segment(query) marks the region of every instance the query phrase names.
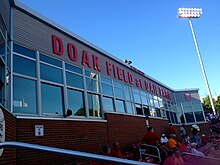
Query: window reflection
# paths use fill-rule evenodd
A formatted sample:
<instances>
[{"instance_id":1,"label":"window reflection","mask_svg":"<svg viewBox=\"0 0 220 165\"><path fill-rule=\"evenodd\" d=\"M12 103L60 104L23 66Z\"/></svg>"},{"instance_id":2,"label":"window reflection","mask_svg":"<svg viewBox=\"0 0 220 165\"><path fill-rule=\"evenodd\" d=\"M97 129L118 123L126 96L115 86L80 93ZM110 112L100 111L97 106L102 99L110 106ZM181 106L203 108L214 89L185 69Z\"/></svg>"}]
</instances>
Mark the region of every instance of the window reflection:
<instances>
[{"instance_id":1,"label":"window reflection","mask_svg":"<svg viewBox=\"0 0 220 165\"><path fill-rule=\"evenodd\" d=\"M75 73L66 72L66 79L67 85L78 88L83 89L84 88L83 83L83 77L81 75L73 74Z\"/></svg>"},{"instance_id":2,"label":"window reflection","mask_svg":"<svg viewBox=\"0 0 220 165\"><path fill-rule=\"evenodd\" d=\"M36 62L32 60L30 60L26 58L21 57L16 55L15 54L13 58L14 62L13 60L13 66L14 72L30 76L35 77L36 77Z\"/></svg>"},{"instance_id":3,"label":"window reflection","mask_svg":"<svg viewBox=\"0 0 220 165\"><path fill-rule=\"evenodd\" d=\"M133 110L133 103L129 102L126 102L126 109L127 107L126 112L132 114L130 113L134 113Z\"/></svg>"},{"instance_id":4,"label":"window reflection","mask_svg":"<svg viewBox=\"0 0 220 165\"><path fill-rule=\"evenodd\" d=\"M116 100L115 102L116 106L116 112L125 112L124 101L120 100Z\"/></svg>"},{"instance_id":5,"label":"window reflection","mask_svg":"<svg viewBox=\"0 0 220 165\"><path fill-rule=\"evenodd\" d=\"M195 122L194 117L192 112L190 113L185 113L186 122L188 123Z\"/></svg>"},{"instance_id":6,"label":"window reflection","mask_svg":"<svg viewBox=\"0 0 220 165\"><path fill-rule=\"evenodd\" d=\"M199 112L195 112L196 121L198 122L205 121L204 119L203 112L201 111L197 111Z\"/></svg>"},{"instance_id":7,"label":"window reflection","mask_svg":"<svg viewBox=\"0 0 220 165\"><path fill-rule=\"evenodd\" d=\"M13 96L13 112L16 113L37 114L36 101L36 82L32 80L27 79L14 76L14 82L13 87L14 91Z\"/></svg>"},{"instance_id":8,"label":"window reflection","mask_svg":"<svg viewBox=\"0 0 220 165\"><path fill-rule=\"evenodd\" d=\"M96 117L101 117L101 113L100 102L100 96L95 94L92 94L88 93L88 100L89 112L89 116Z\"/></svg>"},{"instance_id":9,"label":"window reflection","mask_svg":"<svg viewBox=\"0 0 220 165\"><path fill-rule=\"evenodd\" d=\"M55 82L59 83L63 83L62 74L62 70L54 67L43 64L41 64L40 67L41 75L41 79L42 79Z\"/></svg>"},{"instance_id":10,"label":"window reflection","mask_svg":"<svg viewBox=\"0 0 220 165\"><path fill-rule=\"evenodd\" d=\"M102 83L102 92L104 95L113 96L113 89L111 85L106 84Z\"/></svg>"},{"instance_id":11,"label":"window reflection","mask_svg":"<svg viewBox=\"0 0 220 165\"><path fill-rule=\"evenodd\" d=\"M98 90L100 89L99 85L99 81L93 79L87 78L86 79L86 84L87 90L92 91L97 93L101 92Z\"/></svg>"},{"instance_id":12,"label":"window reflection","mask_svg":"<svg viewBox=\"0 0 220 165\"><path fill-rule=\"evenodd\" d=\"M74 90L68 89L68 107L71 111L72 109L73 115L78 116L85 116L85 110L84 101L83 92Z\"/></svg>"},{"instance_id":13,"label":"window reflection","mask_svg":"<svg viewBox=\"0 0 220 165\"><path fill-rule=\"evenodd\" d=\"M103 109L106 111L114 111L113 104L113 99L112 98L104 97L103 98Z\"/></svg>"},{"instance_id":14,"label":"window reflection","mask_svg":"<svg viewBox=\"0 0 220 165\"><path fill-rule=\"evenodd\" d=\"M36 58L35 52L31 50L16 44L13 44L13 51L20 54L33 58Z\"/></svg>"},{"instance_id":15,"label":"window reflection","mask_svg":"<svg viewBox=\"0 0 220 165\"><path fill-rule=\"evenodd\" d=\"M115 88L115 97L117 98L124 99L124 91L120 88L115 87L114 90Z\"/></svg>"},{"instance_id":16,"label":"window reflection","mask_svg":"<svg viewBox=\"0 0 220 165\"><path fill-rule=\"evenodd\" d=\"M141 99L139 94L135 94L134 92L134 99L135 103L141 103Z\"/></svg>"},{"instance_id":17,"label":"window reflection","mask_svg":"<svg viewBox=\"0 0 220 165\"><path fill-rule=\"evenodd\" d=\"M43 113L58 114L63 114L63 103L62 88L60 87L47 84L42 83L41 85L42 105L42 111Z\"/></svg>"}]
</instances>

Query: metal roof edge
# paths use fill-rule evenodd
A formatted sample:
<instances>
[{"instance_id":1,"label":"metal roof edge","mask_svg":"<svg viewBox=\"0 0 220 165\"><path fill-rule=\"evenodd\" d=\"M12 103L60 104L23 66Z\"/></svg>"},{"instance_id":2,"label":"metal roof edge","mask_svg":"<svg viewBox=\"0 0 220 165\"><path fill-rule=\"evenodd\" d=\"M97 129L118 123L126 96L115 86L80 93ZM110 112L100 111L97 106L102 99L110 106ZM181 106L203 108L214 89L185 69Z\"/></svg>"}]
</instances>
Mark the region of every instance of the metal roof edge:
<instances>
[{"instance_id":1,"label":"metal roof edge","mask_svg":"<svg viewBox=\"0 0 220 165\"><path fill-rule=\"evenodd\" d=\"M174 92L178 92L191 91L199 91L199 88L188 88L184 89L180 89L174 90Z\"/></svg>"}]
</instances>

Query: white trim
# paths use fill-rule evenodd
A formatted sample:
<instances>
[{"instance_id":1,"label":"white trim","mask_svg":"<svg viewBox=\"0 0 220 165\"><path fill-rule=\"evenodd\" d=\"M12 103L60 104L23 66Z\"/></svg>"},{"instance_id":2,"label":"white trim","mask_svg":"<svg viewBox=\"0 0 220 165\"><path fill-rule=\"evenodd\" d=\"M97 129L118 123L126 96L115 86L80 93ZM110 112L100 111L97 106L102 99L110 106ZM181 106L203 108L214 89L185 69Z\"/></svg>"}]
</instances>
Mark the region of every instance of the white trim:
<instances>
[{"instance_id":1,"label":"white trim","mask_svg":"<svg viewBox=\"0 0 220 165\"><path fill-rule=\"evenodd\" d=\"M43 117L29 116L19 116L21 115L15 117L18 119L26 119L41 120L52 120L67 121L65 120L72 121L82 121L89 122L87 121L94 122L101 122L105 123L108 121L106 120L91 119L83 119L69 118L62 118L48 117Z\"/></svg>"}]
</instances>

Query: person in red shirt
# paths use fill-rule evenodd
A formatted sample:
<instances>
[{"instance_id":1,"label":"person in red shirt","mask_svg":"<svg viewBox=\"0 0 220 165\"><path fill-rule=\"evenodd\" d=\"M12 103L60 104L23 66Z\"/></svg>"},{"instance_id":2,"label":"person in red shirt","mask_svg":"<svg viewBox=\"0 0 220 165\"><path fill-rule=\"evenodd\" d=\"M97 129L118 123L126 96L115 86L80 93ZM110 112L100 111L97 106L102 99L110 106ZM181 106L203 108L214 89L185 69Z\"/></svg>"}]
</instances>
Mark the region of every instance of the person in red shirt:
<instances>
[{"instance_id":1,"label":"person in red shirt","mask_svg":"<svg viewBox=\"0 0 220 165\"><path fill-rule=\"evenodd\" d=\"M175 130L172 124L169 124L168 131L169 136L173 136L171 135L176 134Z\"/></svg>"},{"instance_id":2,"label":"person in red shirt","mask_svg":"<svg viewBox=\"0 0 220 165\"><path fill-rule=\"evenodd\" d=\"M119 142L115 142L114 144L113 142L113 149L112 147L110 155L114 157L121 158L125 158L125 157L122 152L120 148Z\"/></svg>"},{"instance_id":3,"label":"person in red shirt","mask_svg":"<svg viewBox=\"0 0 220 165\"><path fill-rule=\"evenodd\" d=\"M160 136L155 132L154 131L152 127L148 127L148 131L143 137L141 141L141 144L146 144L156 146L154 147L147 147L148 150L150 155L158 156L158 151L155 147L159 148L158 143L159 145ZM158 162L159 160L158 158L154 158L155 162Z\"/></svg>"}]
</instances>

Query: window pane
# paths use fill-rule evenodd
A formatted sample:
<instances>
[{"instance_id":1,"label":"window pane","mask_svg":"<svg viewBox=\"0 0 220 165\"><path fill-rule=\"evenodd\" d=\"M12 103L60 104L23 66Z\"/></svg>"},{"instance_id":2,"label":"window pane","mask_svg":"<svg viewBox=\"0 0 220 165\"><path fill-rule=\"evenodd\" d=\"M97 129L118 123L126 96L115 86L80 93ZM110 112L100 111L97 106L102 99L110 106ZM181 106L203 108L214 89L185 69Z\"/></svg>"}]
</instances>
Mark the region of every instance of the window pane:
<instances>
[{"instance_id":1,"label":"window pane","mask_svg":"<svg viewBox=\"0 0 220 165\"><path fill-rule=\"evenodd\" d=\"M86 84L87 90L92 91L98 93L100 92L99 87L100 89L99 85L99 82L96 80L88 78L86 78Z\"/></svg>"},{"instance_id":2,"label":"window pane","mask_svg":"<svg viewBox=\"0 0 220 165\"><path fill-rule=\"evenodd\" d=\"M109 84L112 84L112 80L108 78L104 77L101 76L101 81Z\"/></svg>"},{"instance_id":3,"label":"window pane","mask_svg":"<svg viewBox=\"0 0 220 165\"><path fill-rule=\"evenodd\" d=\"M103 97L103 109L106 111L114 111L113 104L113 99L111 98Z\"/></svg>"},{"instance_id":4,"label":"window pane","mask_svg":"<svg viewBox=\"0 0 220 165\"><path fill-rule=\"evenodd\" d=\"M100 96L98 95L88 93L88 101L89 111L89 115L95 117L101 117L101 113L100 102Z\"/></svg>"},{"instance_id":5,"label":"window pane","mask_svg":"<svg viewBox=\"0 0 220 165\"><path fill-rule=\"evenodd\" d=\"M43 64L41 64L40 67L41 75L41 79L42 79L55 82L59 83L63 83L62 75L62 71L63 70L59 69Z\"/></svg>"},{"instance_id":6,"label":"window pane","mask_svg":"<svg viewBox=\"0 0 220 165\"><path fill-rule=\"evenodd\" d=\"M62 88L60 87L51 85L42 83L41 85L42 103L42 112L44 113L59 114L63 114L63 105Z\"/></svg>"},{"instance_id":7,"label":"window pane","mask_svg":"<svg viewBox=\"0 0 220 165\"><path fill-rule=\"evenodd\" d=\"M13 103L13 112L16 113L20 113L35 114L37 113L36 102L36 83L35 81L22 78L14 76L14 82L13 86L14 90Z\"/></svg>"},{"instance_id":8,"label":"window pane","mask_svg":"<svg viewBox=\"0 0 220 165\"><path fill-rule=\"evenodd\" d=\"M135 104L136 112L138 115L143 115L143 113L142 108L140 104Z\"/></svg>"},{"instance_id":9,"label":"window pane","mask_svg":"<svg viewBox=\"0 0 220 165\"><path fill-rule=\"evenodd\" d=\"M188 123L195 122L192 111L191 113L185 113L186 122Z\"/></svg>"},{"instance_id":10,"label":"window pane","mask_svg":"<svg viewBox=\"0 0 220 165\"><path fill-rule=\"evenodd\" d=\"M140 94L139 89L135 88L132 88L134 93Z\"/></svg>"},{"instance_id":11,"label":"window pane","mask_svg":"<svg viewBox=\"0 0 220 165\"><path fill-rule=\"evenodd\" d=\"M201 111L197 112L195 112L196 121L198 122L205 121L204 119L203 112Z\"/></svg>"},{"instance_id":12,"label":"window pane","mask_svg":"<svg viewBox=\"0 0 220 165\"><path fill-rule=\"evenodd\" d=\"M142 95L141 97L142 101L142 104L147 105L148 105L148 102L147 97Z\"/></svg>"},{"instance_id":13,"label":"window pane","mask_svg":"<svg viewBox=\"0 0 220 165\"><path fill-rule=\"evenodd\" d=\"M102 83L102 93L105 95L113 96L113 90L111 85L109 85Z\"/></svg>"},{"instance_id":14,"label":"window pane","mask_svg":"<svg viewBox=\"0 0 220 165\"><path fill-rule=\"evenodd\" d=\"M173 112L170 112L171 122L174 123L175 123L175 121L174 117Z\"/></svg>"},{"instance_id":15,"label":"window pane","mask_svg":"<svg viewBox=\"0 0 220 165\"><path fill-rule=\"evenodd\" d=\"M72 86L74 87L83 89L84 88L83 83L83 77L79 75L74 74L69 72L66 72L66 77L67 85Z\"/></svg>"},{"instance_id":16,"label":"window pane","mask_svg":"<svg viewBox=\"0 0 220 165\"><path fill-rule=\"evenodd\" d=\"M13 66L14 72L30 76L36 77L36 62L22 57L15 55L14 54L14 58L13 61L14 59Z\"/></svg>"},{"instance_id":17,"label":"window pane","mask_svg":"<svg viewBox=\"0 0 220 165\"><path fill-rule=\"evenodd\" d=\"M197 102L192 102L193 108L195 111L199 111L203 110L202 107L201 102L199 102L195 101Z\"/></svg>"},{"instance_id":18,"label":"window pane","mask_svg":"<svg viewBox=\"0 0 220 165\"><path fill-rule=\"evenodd\" d=\"M171 123L171 119L169 111L166 111L166 115L169 122L170 123Z\"/></svg>"},{"instance_id":19,"label":"window pane","mask_svg":"<svg viewBox=\"0 0 220 165\"><path fill-rule=\"evenodd\" d=\"M150 111L148 106L143 106L143 108L145 116L150 116Z\"/></svg>"},{"instance_id":20,"label":"window pane","mask_svg":"<svg viewBox=\"0 0 220 165\"><path fill-rule=\"evenodd\" d=\"M124 91L120 88L115 87L115 97L117 98L124 99Z\"/></svg>"},{"instance_id":21,"label":"window pane","mask_svg":"<svg viewBox=\"0 0 220 165\"><path fill-rule=\"evenodd\" d=\"M68 70L78 73L82 74L82 69L75 66L69 65L70 64L65 64L65 68Z\"/></svg>"},{"instance_id":22,"label":"window pane","mask_svg":"<svg viewBox=\"0 0 220 165\"><path fill-rule=\"evenodd\" d=\"M20 54L33 58L36 58L35 52L31 50L24 47L20 46L16 44L14 44L13 47L13 51Z\"/></svg>"},{"instance_id":23,"label":"window pane","mask_svg":"<svg viewBox=\"0 0 220 165\"><path fill-rule=\"evenodd\" d=\"M130 102L126 102L126 106L127 110L126 108L127 113L133 113L133 104Z\"/></svg>"},{"instance_id":24,"label":"window pane","mask_svg":"<svg viewBox=\"0 0 220 165\"><path fill-rule=\"evenodd\" d=\"M124 101L118 100L117 99L115 103L116 105L116 112L125 112Z\"/></svg>"},{"instance_id":25,"label":"window pane","mask_svg":"<svg viewBox=\"0 0 220 165\"><path fill-rule=\"evenodd\" d=\"M124 91L126 101L127 100L132 101L131 92L127 91Z\"/></svg>"},{"instance_id":26,"label":"window pane","mask_svg":"<svg viewBox=\"0 0 220 165\"><path fill-rule=\"evenodd\" d=\"M71 111L72 109L73 115L78 116L85 116L85 110L83 92L79 91L75 91L75 90L68 89L68 107Z\"/></svg>"},{"instance_id":27,"label":"window pane","mask_svg":"<svg viewBox=\"0 0 220 165\"><path fill-rule=\"evenodd\" d=\"M134 94L134 99L135 103L141 103L141 99L139 94Z\"/></svg>"},{"instance_id":28,"label":"window pane","mask_svg":"<svg viewBox=\"0 0 220 165\"><path fill-rule=\"evenodd\" d=\"M177 114L175 113L173 113L175 121L175 123L178 123Z\"/></svg>"},{"instance_id":29,"label":"window pane","mask_svg":"<svg viewBox=\"0 0 220 165\"><path fill-rule=\"evenodd\" d=\"M40 54L40 61L41 61L57 66L62 67L62 62L53 58L51 58L47 56Z\"/></svg>"},{"instance_id":30,"label":"window pane","mask_svg":"<svg viewBox=\"0 0 220 165\"><path fill-rule=\"evenodd\" d=\"M119 87L122 88L123 87L122 83L115 81L114 80L114 85L115 87Z\"/></svg>"},{"instance_id":31,"label":"window pane","mask_svg":"<svg viewBox=\"0 0 220 165\"><path fill-rule=\"evenodd\" d=\"M159 108L156 108L156 115L157 117L161 117L161 113Z\"/></svg>"},{"instance_id":32,"label":"window pane","mask_svg":"<svg viewBox=\"0 0 220 165\"><path fill-rule=\"evenodd\" d=\"M154 117L158 116L156 114L156 109L152 107L150 107L150 115Z\"/></svg>"}]
</instances>

